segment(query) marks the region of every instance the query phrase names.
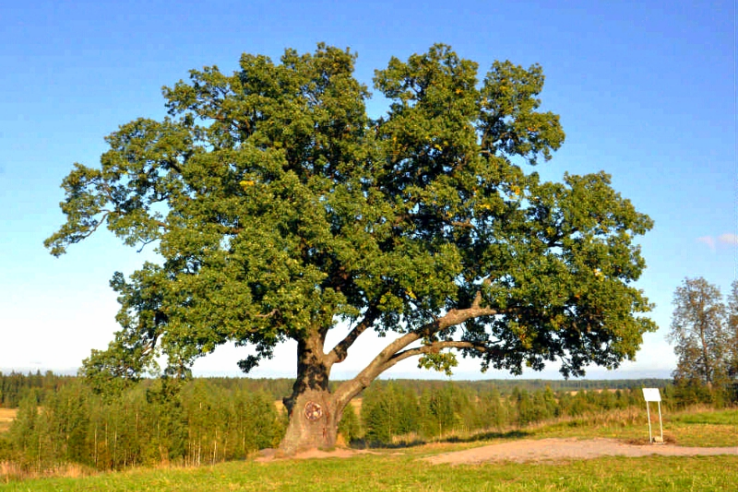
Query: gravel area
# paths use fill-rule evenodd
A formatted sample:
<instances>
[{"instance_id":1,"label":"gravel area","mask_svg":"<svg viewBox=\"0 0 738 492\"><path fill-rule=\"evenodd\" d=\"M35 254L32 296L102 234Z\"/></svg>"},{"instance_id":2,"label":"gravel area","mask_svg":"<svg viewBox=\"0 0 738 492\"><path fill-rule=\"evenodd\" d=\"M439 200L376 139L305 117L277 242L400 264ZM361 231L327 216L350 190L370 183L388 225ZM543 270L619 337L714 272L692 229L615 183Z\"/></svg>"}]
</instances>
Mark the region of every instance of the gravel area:
<instances>
[{"instance_id":1,"label":"gravel area","mask_svg":"<svg viewBox=\"0 0 738 492\"><path fill-rule=\"evenodd\" d=\"M618 440L601 438L581 440L574 438L550 438L548 439L514 441L432 456L424 459L435 464L445 463L456 464L475 464L498 461L528 462L535 461L564 461L574 459L590 459L606 456L621 456L638 457L652 455L685 456L729 454L738 456L738 447L718 447L714 448L698 447L684 447L667 444L639 445L628 444Z\"/></svg>"}]
</instances>

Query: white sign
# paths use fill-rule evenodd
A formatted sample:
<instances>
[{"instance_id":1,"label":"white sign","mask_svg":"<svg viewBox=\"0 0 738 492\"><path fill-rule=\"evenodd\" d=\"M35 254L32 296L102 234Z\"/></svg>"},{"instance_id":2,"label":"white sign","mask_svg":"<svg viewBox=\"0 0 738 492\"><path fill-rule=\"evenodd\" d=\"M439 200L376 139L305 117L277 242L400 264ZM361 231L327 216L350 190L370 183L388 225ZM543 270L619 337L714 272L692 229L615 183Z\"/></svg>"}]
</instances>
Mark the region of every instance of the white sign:
<instances>
[{"instance_id":1,"label":"white sign","mask_svg":"<svg viewBox=\"0 0 738 492\"><path fill-rule=\"evenodd\" d=\"M649 442L654 443L659 443L663 444L663 428L660 404L661 398L658 388L643 388L642 390L646 404L649 430ZM652 434L649 402L657 402L658 408L661 437L653 437Z\"/></svg>"},{"instance_id":2,"label":"white sign","mask_svg":"<svg viewBox=\"0 0 738 492\"><path fill-rule=\"evenodd\" d=\"M661 397L658 388L642 388L643 395L646 402L661 402Z\"/></svg>"}]
</instances>

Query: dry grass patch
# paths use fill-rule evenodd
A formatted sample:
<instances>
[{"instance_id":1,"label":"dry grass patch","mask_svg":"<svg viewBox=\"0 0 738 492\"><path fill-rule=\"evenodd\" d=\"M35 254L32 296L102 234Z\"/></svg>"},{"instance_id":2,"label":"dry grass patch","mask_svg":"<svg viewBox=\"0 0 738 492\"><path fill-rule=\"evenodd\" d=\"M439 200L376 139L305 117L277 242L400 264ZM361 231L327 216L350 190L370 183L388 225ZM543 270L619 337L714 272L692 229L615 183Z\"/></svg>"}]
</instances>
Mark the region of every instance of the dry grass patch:
<instances>
[{"instance_id":1,"label":"dry grass patch","mask_svg":"<svg viewBox=\"0 0 738 492\"><path fill-rule=\"evenodd\" d=\"M69 478L76 479L91 476L98 473L94 470L86 466L72 463L68 464L61 464L41 472L25 469L18 464L10 462L0 462L0 483L43 478Z\"/></svg>"},{"instance_id":2,"label":"dry grass patch","mask_svg":"<svg viewBox=\"0 0 738 492\"><path fill-rule=\"evenodd\" d=\"M17 413L17 409L0 408L0 432L4 432L8 430L12 421L15 419Z\"/></svg>"}]
</instances>

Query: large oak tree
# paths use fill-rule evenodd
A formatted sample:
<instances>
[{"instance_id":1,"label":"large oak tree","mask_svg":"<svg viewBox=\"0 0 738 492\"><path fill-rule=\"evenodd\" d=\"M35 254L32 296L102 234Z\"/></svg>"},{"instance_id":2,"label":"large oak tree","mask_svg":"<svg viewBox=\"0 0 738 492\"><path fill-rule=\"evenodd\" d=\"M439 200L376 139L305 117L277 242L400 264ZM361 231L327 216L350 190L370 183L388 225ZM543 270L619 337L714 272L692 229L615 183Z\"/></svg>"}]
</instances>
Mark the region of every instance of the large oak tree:
<instances>
[{"instance_id":1,"label":"large oak tree","mask_svg":"<svg viewBox=\"0 0 738 492\"><path fill-rule=\"evenodd\" d=\"M495 62L480 82L475 62L459 58L448 46L437 45L404 61L394 58L374 78L374 88L391 102L387 114L374 121L364 109L370 91L352 76L356 54L321 44L312 55L287 50L278 64L264 56L242 55L239 70L228 76L215 67L190 71L190 79L163 90L169 116L162 121L140 118L111 134L99 168L77 164L64 181L66 222L46 243L55 256L105 226L130 246L152 243L163 260L146 264L128 278L117 272L110 283L119 294L121 328L106 351L94 351L83 367L88 377L106 381L138 377L166 355L165 376L184 377L194 360L229 342L253 349L238 365L247 372L284 340L297 340L297 377L292 394L285 402L291 418L282 449L334 445L338 422L347 403L381 373L404 359L419 357L419 366L449 371L456 363L455 353L480 359L482 368L505 369L519 375L525 365L540 371L546 362L559 360L563 375L582 375L588 363L613 368L635 355L644 333L656 329L652 321L639 315L652 307L633 283L646 266L632 238L649 230L653 223L611 188L608 174L566 175L562 183L541 181L533 166L560 147L565 137L556 114L539 111L544 76L538 64L526 69L508 62ZM387 346L355 377L330 390L330 370L363 345L361 335L370 329L387 336ZM350 325L348 333L336 346L326 346L326 336L340 323Z\"/></svg>"}]
</instances>

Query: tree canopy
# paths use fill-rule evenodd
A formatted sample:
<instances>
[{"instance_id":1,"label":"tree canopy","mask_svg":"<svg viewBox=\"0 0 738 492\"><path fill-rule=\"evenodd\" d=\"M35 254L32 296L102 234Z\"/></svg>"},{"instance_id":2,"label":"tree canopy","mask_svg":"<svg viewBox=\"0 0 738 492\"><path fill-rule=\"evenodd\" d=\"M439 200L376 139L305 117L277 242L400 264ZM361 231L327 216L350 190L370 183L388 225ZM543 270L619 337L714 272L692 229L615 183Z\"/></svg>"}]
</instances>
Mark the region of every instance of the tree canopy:
<instances>
[{"instance_id":1,"label":"tree canopy","mask_svg":"<svg viewBox=\"0 0 738 492\"><path fill-rule=\"evenodd\" d=\"M365 370L336 393L348 400L380 373L407 357L420 356L420 366L449 371L457 362L450 348L481 360L481 365L520 373L525 365L540 371L546 362L560 360L563 375L582 375L588 363L613 368L635 355L645 333L657 327L645 316L652 306L634 285L646 265L633 238L652 228L652 221L612 189L608 174L566 175L562 183L543 181L534 170L539 161L548 161L565 139L557 114L540 111L544 75L538 64L525 69L508 61L495 63L480 81L476 62L460 58L446 45L436 45L403 61L393 57L386 68L375 72L374 89L390 101L387 113L375 120L366 114L369 89L353 77L356 53L320 44L312 55L287 49L278 64L266 56L242 55L239 70L228 76L215 66L190 71L190 79L162 89L169 115L161 121L141 118L121 126L106 139L110 147L97 168L77 164L64 181L66 223L45 243L57 257L104 225L129 246L153 244L163 261L146 264L128 278L117 272L110 284L119 293L121 329L106 351L95 351L85 364L86 374L97 377L137 376L155 364L159 354L167 356L166 374L184 376L194 360L227 343L256 348L238 364L246 373L288 338L298 341L298 377L294 396L308 389L326 388L331 366L344 360L366 330L395 336ZM334 347L324 347L327 333L341 322L351 326L348 335Z\"/></svg>"}]
</instances>

